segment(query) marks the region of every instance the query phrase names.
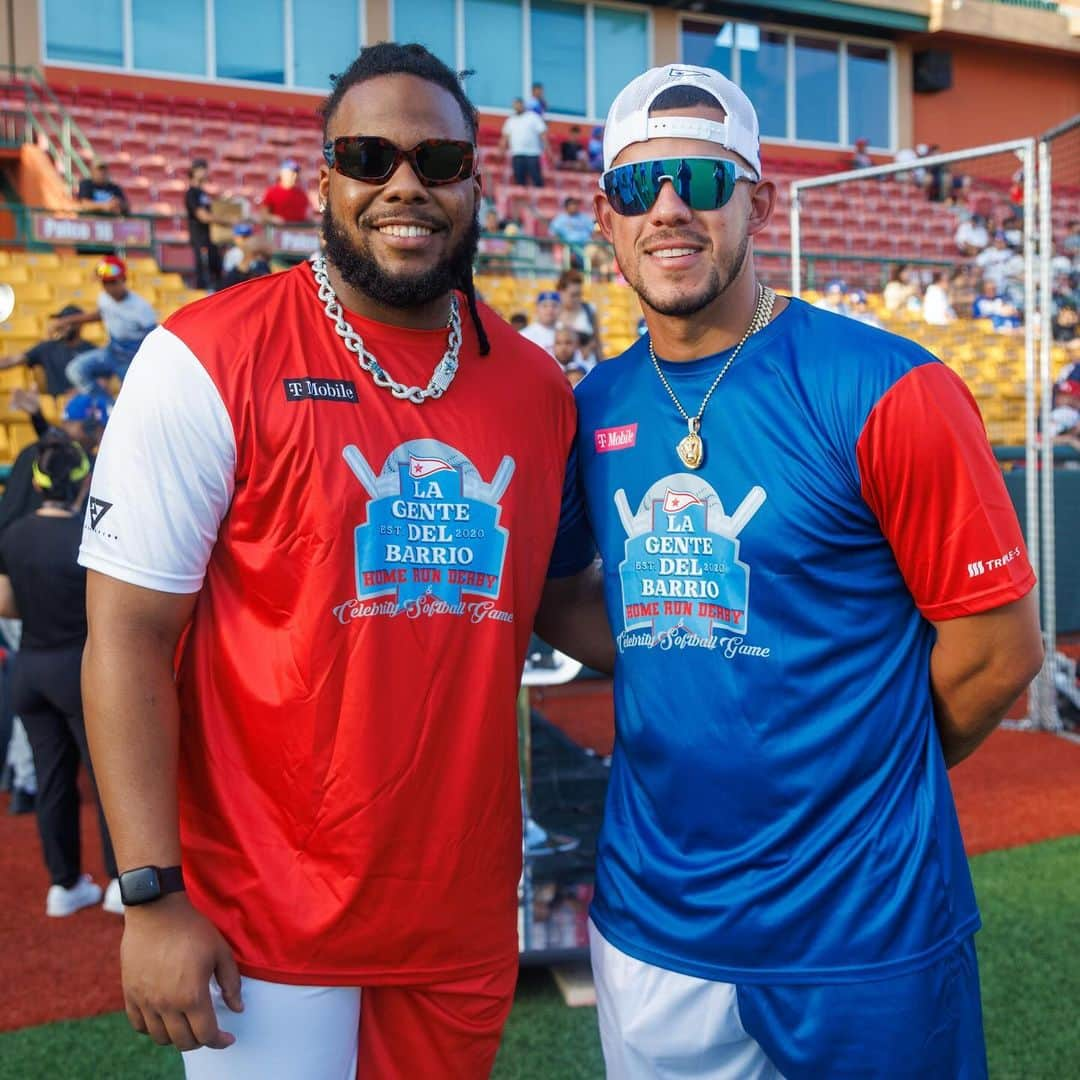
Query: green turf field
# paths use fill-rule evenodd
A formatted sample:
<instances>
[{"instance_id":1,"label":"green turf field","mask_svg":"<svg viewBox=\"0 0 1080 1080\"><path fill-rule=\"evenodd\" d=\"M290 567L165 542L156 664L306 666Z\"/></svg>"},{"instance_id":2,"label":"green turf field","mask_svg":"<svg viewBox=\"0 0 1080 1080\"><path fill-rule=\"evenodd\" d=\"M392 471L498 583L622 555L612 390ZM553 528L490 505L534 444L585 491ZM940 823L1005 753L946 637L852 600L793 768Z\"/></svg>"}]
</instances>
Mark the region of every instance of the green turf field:
<instances>
[{"instance_id":1,"label":"green turf field","mask_svg":"<svg viewBox=\"0 0 1080 1080\"><path fill-rule=\"evenodd\" d=\"M1080 998L1080 907L1076 897L1076 882L1080 880L1080 836L980 856L971 861L985 927L978 937L990 1071L993 1080L1060 1080L1080 1076L1080 1026L1075 1017ZM182 1078L179 1056L132 1034L123 1015L115 1014L94 1019L61 1023L0 1035L0 1080L164 1080ZM495 1080L593 1080L603 1075L593 1009L567 1009L544 971L524 973L494 1073Z\"/></svg>"}]
</instances>

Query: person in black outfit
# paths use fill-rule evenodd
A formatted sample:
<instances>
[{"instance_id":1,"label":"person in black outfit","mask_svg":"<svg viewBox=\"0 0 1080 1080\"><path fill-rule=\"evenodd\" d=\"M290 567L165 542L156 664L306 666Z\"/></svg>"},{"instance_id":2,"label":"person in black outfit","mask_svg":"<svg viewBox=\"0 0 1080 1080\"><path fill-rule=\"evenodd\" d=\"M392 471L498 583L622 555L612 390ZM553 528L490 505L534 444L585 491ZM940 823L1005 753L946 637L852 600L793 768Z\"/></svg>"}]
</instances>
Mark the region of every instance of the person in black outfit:
<instances>
[{"instance_id":1,"label":"person in black outfit","mask_svg":"<svg viewBox=\"0 0 1080 1080\"><path fill-rule=\"evenodd\" d=\"M57 397L74 389L66 374L66 367L78 353L94 348L93 344L83 338L81 326L74 326L30 348L26 353L0 358L0 371L24 364L31 367L41 367L46 377L46 392ZM71 303L52 315L52 319L62 318L75 314L83 315L83 309Z\"/></svg>"},{"instance_id":2,"label":"person in black outfit","mask_svg":"<svg viewBox=\"0 0 1080 1080\"><path fill-rule=\"evenodd\" d=\"M85 607L86 573L77 560L83 526L82 515L72 508L90 471L90 461L82 447L54 429L41 440L33 477L44 498L41 508L13 524L0 539L0 616L23 619L22 641L12 675L12 705L23 721L30 742L38 781L36 812L44 859L52 881L46 900L46 915L65 916L102 900L102 889L81 872L81 841L77 777L80 760L93 778L84 725L80 685L81 658L87 634ZM106 871L110 880L103 907L122 914L115 858L99 800L98 811Z\"/></svg>"},{"instance_id":3,"label":"person in black outfit","mask_svg":"<svg viewBox=\"0 0 1080 1080\"><path fill-rule=\"evenodd\" d=\"M78 209L82 212L99 215L115 215L122 216L129 213L129 204L123 189L110 179L107 164L101 161L93 161L90 177L81 180L76 195Z\"/></svg>"},{"instance_id":4,"label":"person in black outfit","mask_svg":"<svg viewBox=\"0 0 1080 1080\"><path fill-rule=\"evenodd\" d=\"M212 199L202 186L208 174L207 161L195 158L189 170L189 185L185 197L190 242L194 255L196 275L196 287L202 289L218 289L221 283L222 265L221 253L217 245L211 242L210 227L215 221L211 212Z\"/></svg>"}]
</instances>

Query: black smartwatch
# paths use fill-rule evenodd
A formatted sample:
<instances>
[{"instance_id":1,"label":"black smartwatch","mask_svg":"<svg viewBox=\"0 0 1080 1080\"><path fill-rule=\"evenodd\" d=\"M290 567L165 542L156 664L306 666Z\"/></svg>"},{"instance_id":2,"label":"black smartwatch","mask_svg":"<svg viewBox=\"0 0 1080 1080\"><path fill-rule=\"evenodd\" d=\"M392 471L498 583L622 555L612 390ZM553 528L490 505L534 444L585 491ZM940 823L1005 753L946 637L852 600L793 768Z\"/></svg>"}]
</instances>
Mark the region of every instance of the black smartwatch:
<instances>
[{"instance_id":1,"label":"black smartwatch","mask_svg":"<svg viewBox=\"0 0 1080 1080\"><path fill-rule=\"evenodd\" d=\"M181 891L185 888L181 866L163 867L145 866L124 872L119 875L119 887L123 904L128 907L153 902L170 893Z\"/></svg>"}]
</instances>

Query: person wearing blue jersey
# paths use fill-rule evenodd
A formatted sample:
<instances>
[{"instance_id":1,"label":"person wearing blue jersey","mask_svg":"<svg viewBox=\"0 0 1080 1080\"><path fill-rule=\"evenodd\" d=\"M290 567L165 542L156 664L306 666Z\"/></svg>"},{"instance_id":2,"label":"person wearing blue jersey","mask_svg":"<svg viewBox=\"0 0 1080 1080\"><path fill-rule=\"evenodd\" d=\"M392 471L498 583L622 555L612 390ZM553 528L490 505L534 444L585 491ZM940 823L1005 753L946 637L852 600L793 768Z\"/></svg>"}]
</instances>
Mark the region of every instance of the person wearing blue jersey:
<instances>
[{"instance_id":1,"label":"person wearing blue jersey","mask_svg":"<svg viewBox=\"0 0 1080 1080\"><path fill-rule=\"evenodd\" d=\"M648 331L623 355L600 365L576 388L580 429L538 633L595 666L615 665L616 741L598 857L590 941L605 1061L611 1078L984 1078L986 1062L973 936L980 922L946 771L986 737L1041 666L1042 646L1030 567L1019 527L971 394L940 361L908 340L773 293L755 274L751 245L775 209L776 187L761 175L757 114L741 89L713 70L683 65L646 71L618 95L607 118L598 220L643 308Z\"/></svg>"}]
</instances>

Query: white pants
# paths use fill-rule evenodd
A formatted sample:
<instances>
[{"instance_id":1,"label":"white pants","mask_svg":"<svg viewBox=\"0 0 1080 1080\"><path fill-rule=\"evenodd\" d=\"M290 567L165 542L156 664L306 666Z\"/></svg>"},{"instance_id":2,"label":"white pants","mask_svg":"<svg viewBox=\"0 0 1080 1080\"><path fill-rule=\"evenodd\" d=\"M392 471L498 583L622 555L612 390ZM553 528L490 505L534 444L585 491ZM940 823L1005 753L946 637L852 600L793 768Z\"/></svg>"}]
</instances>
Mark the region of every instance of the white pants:
<instances>
[{"instance_id":1,"label":"white pants","mask_svg":"<svg viewBox=\"0 0 1080 1080\"><path fill-rule=\"evenodd\" d=\"M242 977L243 1013L234 1013L225 1005L215 981L210 984L212 997L220 1028L236 1035L236 1043L224 1050L202 1048L182 1054L187 1080L356 1080L361 992L358 988L295 986Z\"/></svg>"},{"instance_id":2,"label":"white pants","mask_svg":"<svg viewBox=\"0 0 1080 1080\"><path fill-rule=\"evenodd\" d=\"M591 960L597 997L599 1025L608 1080L782 1080L782 1076L741 1024L735 985L710 981L663 969L630 957L609 943L590 920L589 929Z\"/></svg>"}]
</instances>

